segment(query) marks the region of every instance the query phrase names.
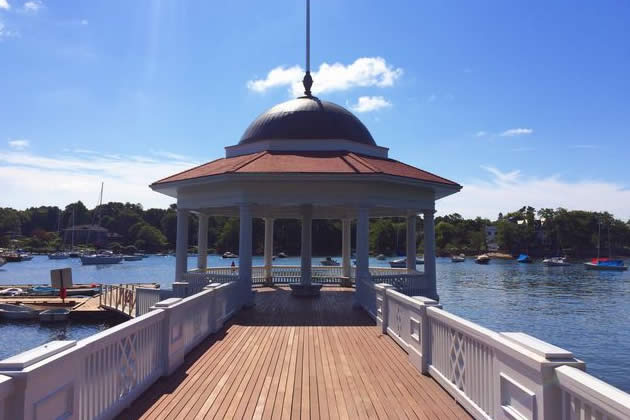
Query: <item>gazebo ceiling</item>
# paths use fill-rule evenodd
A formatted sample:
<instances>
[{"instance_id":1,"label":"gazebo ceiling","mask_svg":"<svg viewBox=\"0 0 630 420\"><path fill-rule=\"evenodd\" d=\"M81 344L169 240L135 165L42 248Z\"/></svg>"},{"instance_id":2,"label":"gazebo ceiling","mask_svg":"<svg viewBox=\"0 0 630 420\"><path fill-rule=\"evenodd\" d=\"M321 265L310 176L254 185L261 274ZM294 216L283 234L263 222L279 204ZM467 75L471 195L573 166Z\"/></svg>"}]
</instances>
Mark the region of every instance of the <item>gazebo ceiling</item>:
<instances>
[{"instance_id":1,"label":"gazebo ceiling","mask_svg":"<svg viewBox=\"0 0 630 420\"><path fill-rule=\"evenodd\" d=\"M345 108L330 102L322 101L315 97L301 97L274 106L255 119L249 126L241 138L239 145L249 144L265 140L312 140L337 139L346 140L367 145L376 146L375 142L368 130L360 120Z\"/></svg>"}]
</instances>

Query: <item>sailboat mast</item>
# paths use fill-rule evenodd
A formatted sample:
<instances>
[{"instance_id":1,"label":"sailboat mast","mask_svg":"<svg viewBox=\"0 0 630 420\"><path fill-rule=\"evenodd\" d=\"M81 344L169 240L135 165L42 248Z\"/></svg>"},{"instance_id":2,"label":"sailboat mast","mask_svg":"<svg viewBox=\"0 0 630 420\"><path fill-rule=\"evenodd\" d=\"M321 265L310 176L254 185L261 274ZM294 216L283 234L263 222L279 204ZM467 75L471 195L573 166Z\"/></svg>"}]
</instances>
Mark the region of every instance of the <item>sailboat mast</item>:
<instances>
[{"instance_id":1,"label":"sailboat mast","mask_svg":"<svg viewBox=\"0 0 630 420\"><path fill-rule=\"evenodd\" d=\"M75 226L75 206L73 206L72 213L72 221L71 240L71 244L72 248L70 249L74 250L74 244Z\"/></svg>"},{"instance_id":2,"label":"sailboat mast","mask_svg":"<svg viewBox=\"0 0 630 420\"><path fill-rule=\"evenodd\" d=\"M600 254L600 247L601 229L601 220L599 220L598 223L598 234L597 253L597 259L599 262Z\"/></svg>"}]
</instances>

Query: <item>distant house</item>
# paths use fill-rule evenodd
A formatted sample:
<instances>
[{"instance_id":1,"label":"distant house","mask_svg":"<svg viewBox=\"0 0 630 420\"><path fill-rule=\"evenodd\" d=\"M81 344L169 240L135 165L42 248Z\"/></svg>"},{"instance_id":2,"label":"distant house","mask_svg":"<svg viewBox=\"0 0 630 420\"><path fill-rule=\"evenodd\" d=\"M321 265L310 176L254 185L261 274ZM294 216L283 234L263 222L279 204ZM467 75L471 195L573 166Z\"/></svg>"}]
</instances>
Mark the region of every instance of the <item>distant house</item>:
<instances>
[{"instance_id":1,"label":"distant house","mask_svg":"<svg viewBox=\"0 0 630 420\"><path fill-rule=\"evenodd\" d=\"M106 246L110 237L109 231L104 227L97 225L78 225L63 230L63 235L64 243L69 244L74 243L75 245L82 244L91 244L101 246Z\"/></svg>"},{"instance_id":2,"label":"distant house","mask_svg":"<svg viewBox=\"0 0 630 420\"><path fill-rule=\"evenodd\" d=\"M497 227L495 226L485 226L485 240L488 251L498 251L499 247L497 241Z\"/></svg>"}]
</instances>

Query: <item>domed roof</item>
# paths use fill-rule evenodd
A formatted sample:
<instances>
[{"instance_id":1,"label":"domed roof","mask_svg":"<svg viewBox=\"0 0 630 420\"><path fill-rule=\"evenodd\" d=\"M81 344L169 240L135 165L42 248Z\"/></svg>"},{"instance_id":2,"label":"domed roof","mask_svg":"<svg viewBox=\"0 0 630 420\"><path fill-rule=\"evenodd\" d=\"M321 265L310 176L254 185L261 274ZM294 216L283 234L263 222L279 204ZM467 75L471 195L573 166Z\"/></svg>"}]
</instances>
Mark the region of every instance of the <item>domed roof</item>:
<instances>
[{"instance_id":1,"label":"domed roof","mask_svg":"<svg viewBox=\"0 0 630 420\"><path fill-rule=\"evenodd\" d=\"M263 140L286 139L298 140L303 139L344 139L368 145L376 145L369 131L357 117L343 107L330 102L322 101L315 97L301 97L274 106L255 119L249 126L241 138L239 145L248 144Z\"/></svg>"}]
</instances>

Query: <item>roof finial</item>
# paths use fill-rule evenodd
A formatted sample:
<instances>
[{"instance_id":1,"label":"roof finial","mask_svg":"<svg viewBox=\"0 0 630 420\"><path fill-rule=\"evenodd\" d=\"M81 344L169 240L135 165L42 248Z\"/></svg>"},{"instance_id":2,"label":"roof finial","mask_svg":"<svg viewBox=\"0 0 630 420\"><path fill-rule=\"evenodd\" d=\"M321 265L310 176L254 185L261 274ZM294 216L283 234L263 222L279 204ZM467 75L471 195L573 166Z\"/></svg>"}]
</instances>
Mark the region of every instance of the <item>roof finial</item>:
<instances>
[{"instance_id":1,"label":"roof finial","mask_svg":"<svg viewBox=\"0 0 630 420\"><path fill-rule=\"evenodd\" d=\"M303 79L303 83L305 90L304 94L308 97L311 97L311 89L313 82L313 80L310 74L310 0L306 0L306 73Z\"/></svg>"}]
</instances>

